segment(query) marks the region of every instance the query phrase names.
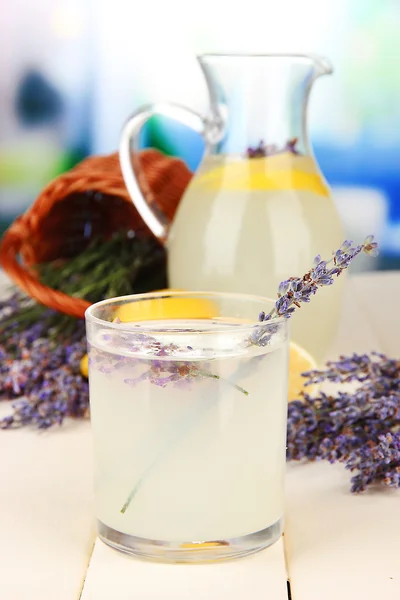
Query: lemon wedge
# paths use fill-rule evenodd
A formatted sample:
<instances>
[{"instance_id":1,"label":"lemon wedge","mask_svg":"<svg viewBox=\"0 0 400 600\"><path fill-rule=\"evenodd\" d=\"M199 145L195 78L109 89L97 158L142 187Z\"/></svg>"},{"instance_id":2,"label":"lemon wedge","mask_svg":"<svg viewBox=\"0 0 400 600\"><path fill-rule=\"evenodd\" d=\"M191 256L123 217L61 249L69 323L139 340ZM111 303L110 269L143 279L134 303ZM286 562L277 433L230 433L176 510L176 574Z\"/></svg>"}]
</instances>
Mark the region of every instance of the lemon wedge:
<instances>
[{"instance_id":1,"label":"lemon wedge","mask_svg":"<svg viewBox=\"0 0 400 600\"><path fill-rule=\"evenodd\" d=\"M83 376L87 378L88 376L88 356L86 353L82 358L80 362L80 371Z\"/></svg>"},{"instance_id":2,"label":"lemon wedge","mask_svg":"<svg viewBox=\"0 0 400 600\"><path fill-rule=\"evenodd\" d=\"M304 386L305 380L301 374L306 371L317 368L316 360L303 348L294 342L290 342L289 375L289 379L288 398L289 402L299 398L301 392L304 391ZM312 386L306 389L310 392Z\"/></svg>"}]
</instances>

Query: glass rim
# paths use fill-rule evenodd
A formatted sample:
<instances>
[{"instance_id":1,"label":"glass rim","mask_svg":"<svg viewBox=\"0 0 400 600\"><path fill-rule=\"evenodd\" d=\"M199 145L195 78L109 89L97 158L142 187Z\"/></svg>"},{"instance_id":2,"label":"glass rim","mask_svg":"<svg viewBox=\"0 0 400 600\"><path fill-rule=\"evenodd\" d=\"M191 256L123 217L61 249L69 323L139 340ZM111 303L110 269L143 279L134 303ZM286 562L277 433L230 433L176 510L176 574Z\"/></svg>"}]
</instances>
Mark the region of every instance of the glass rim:
<instances>
[{"instance_id":1,"label":"glass rim","mask_svg":"<svg viewBox=\"0 0 400 600\"><path fill-rule=\"evenodd\" d=\"M107 321L92 314L97 308L118 303L122 304L133 299L136 301L168 297L202 297L211 299L214 298L227 298L240 301L257 301L266 305L274 306L276 301L266 297L257 295L233 292L197 291L184 291L165 290L161 291L149 292L138 294L132 294L105 299L92 304L85 311L85 320L89 323L129 333L143 333L147 329L141 325L139 320L136 328L134 325L135 321L116 323L111 321ZM282 324L287 323L287 319L283 317L274 317L267 321L259 321L258 319L242 324L239 323L229 324L220 329L213 328L209 333L216 334L223 334L232 331L248 331L260 326L267 327L271 325ZM172 329L164 329L161 325L160 328L151 331L161 333L171 333ZM148 319L145 323L161 321L161 319ZM203 322L212 321L212 317L199 319ZM183 330L179 333L183 335L193 332ZM178 318L174 319L178 322L183 319ZM202 330L202 334L207 333L207 330Z\"/></svg>"},{"instance_id":2,"label":"glass rim","mask_svg":"<svg viewBox=\"0 0 400 600\"><path fill-rule=\"evenodd\" d=\"M259 53L231 52L224 53L204 52L206 53L197 54L196 57L197 61L201 64L205 63L209 60L219 59L223 60L228 59L242 59L246 58L251 59L270 59L281 60L285 59L308 62L312 63L316 67L320 74L330 74L334 71L329 59L324 56L318 54L310 53Z\"/></svg>"}]
</instances>

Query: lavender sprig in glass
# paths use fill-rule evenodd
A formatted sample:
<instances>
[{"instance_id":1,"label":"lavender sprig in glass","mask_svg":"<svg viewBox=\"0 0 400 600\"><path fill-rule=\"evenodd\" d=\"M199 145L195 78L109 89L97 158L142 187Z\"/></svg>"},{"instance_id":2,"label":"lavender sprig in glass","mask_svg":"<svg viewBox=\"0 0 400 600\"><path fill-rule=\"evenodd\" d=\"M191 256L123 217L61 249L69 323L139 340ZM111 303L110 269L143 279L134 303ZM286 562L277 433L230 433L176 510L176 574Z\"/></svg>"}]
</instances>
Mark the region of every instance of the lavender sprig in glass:
<instances>
[{"instance_id":1,"label":"lavender sprig in glass","mask_svg":"<svg viewBox=\"0 0 400 600\"><path fill-rule=\"evenodd\" d=\"M334 283L334 277L340 276L343 271L347 269L355 258L362 252L371 256L378 256L378 245L374 240L374 235L369 235L361 245L353 246L353 241L344 241L338 250L334 252L332 257L329 261L322 260L320 255L315 257L313 267L302 277L292 277L282 282L278 289L278 298L273 309L268 314L260 313L259 318L260 321L268 321L275 317L279 317L290 318L297 308L300 308L302 303L309 303L320 287L329 286Z\"/></svg>"},{"instance_id":2,"label":"lavender sprig in glass","mask_svg":"<svg viewBox=\"0 0 400 600\"><path fill-rule=\"evenodd\" d=\"M361 245L354 246L352 241L344 241L339 249L335 251L329 261L322 260L320 255L316 256L312 268L302 277L292 277L280 283L278 290L278 298L272 310L267 313L261 312L259 316L259 322L269 321L277 317L291 318L296 309L301 308L301 303L309 303L319 288L334 284L335 278L340 276L361 252L374 257L378 255L378 245L373 235L369 235ZM274 331L263 332L257 331L252 335L251 343L258 345L267 345Z\"/></svg>"}]
</instances>

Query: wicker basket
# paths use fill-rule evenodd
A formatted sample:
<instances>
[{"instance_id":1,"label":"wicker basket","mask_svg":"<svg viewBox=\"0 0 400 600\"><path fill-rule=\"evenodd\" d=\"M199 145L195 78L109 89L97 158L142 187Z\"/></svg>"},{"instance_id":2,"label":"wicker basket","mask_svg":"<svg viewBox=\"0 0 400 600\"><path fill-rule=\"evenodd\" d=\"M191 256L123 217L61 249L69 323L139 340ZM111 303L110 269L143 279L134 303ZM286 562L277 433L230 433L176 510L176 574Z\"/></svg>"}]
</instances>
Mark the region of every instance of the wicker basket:
<instances>
[{"instance_id":1,"label":"wicker basket","mask_svg":"<svg viewBox=\"0 0 400 600\"><path fill-rule=\"evenodd\" d=\"M45 188L27 212L17 218L4 235L0 245L0 262L13 281L30 296L43 305L63 313L82 318L89 303L83 299L73 298L60 291L49 288L38 280L36 272L29 268L36 264L70 257L82 251L95 236L108 236L117 231L130 228L145 235L151 235L137 212L124 184L117 153L108 156L87 158L70 171L58 177ZM192 176L183 161L166 156L155 149L141 151L138 155L141 167L144 191L149 202L154 204L167 218L172 219L181 197Z\"/></svg>"}]
</instances>

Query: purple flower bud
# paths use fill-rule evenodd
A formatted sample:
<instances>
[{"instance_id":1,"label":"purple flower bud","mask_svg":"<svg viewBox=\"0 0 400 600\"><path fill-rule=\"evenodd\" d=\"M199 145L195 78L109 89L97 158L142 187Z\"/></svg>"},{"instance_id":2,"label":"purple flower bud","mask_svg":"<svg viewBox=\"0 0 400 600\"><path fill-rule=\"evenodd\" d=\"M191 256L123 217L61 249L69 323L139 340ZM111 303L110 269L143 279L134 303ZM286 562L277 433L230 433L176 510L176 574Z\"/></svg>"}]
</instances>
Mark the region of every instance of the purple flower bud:
<instances>
[{"instance_id":1,"label":"purple flower bud","mask_svg":"<svg viewBox=\"0 0 400 600\"><path fill-rule=\"evenodd\" d=\"M368 235L365 239L363 245L368 245L373 242L374 238L374 235Z\"/></svg>"},{"instance_id":2,"label":"purple flower bud","mask_svg":"<svg viewBox=\"0 0 400 600\"><path fill-rule=\"evenodd\" d=\"M312 275L314 280L316 280L320 277L326 274L326 269L327 265L326 261L320 261L312 271Z\"/></svg>"},{"instance_id":3,"label":"purple flower bud","mask_svg":"<svg viewBox=\"0 0 400 600\"><path fill-rule=\"evenodd\" d=\"M318 282L319 284L324 286L327 285L331 285L335 282L334 281L331 277L325 276L327 277L323 277L319 278Z\"/></svg>"},{"instance_id":4,"label":"purple flower bud","mask_svg":"<svg viewBox=\"0 0 400 600\"><path fill-rule=\"evenodd\" d=\"M276 301L275 306L276 311L279 316L282 316L288 309L290 302L290 301L286 296L282 296Z\"/></svg>"},{"instance_id":5,"label":"purple flower bud","mask_svg":"<svg viewBox=\"0 0 400 600\"><path fill-rule=\"evenodd\" d=\"M290 284L290 280L286 280L281 282L278 288L278 295L283 295L288 291Z\"/></svg>"},{"instance_id":6,"label":"purple flower bud","mask_svg":"<svg viewBox=\"0 0 400 600\"><path fill-rule=\"evenodd\" d=\"M363 250L367 255L374 256L374 257L378 255L378 245L374 240L374 236L372 235L368 235L364 241L363 246Z\"/></svg>"},{"instance_id":7,"label":"purple flower bud","mask_svg":"<svg viewBox=\"0 0 400 600\"><path fill-rule=\"evenodd\" d=\"M353 242L354 241L348 240L346 240L341 244L340 249L342 252L346 252L352 246Z\"/></svg>"},{"instance_id":8,"label":"purple flower bud","mask_svg":"<svg viewBox=\"0 0 400 600\"><path fill-rule=\"evenodd\" d=\"M299 278L295 278L297 279L292 280L290 284L290 287L292 291L296 293L301 291L303 287L303 281Z\"/></svg>"}]
</instances>

